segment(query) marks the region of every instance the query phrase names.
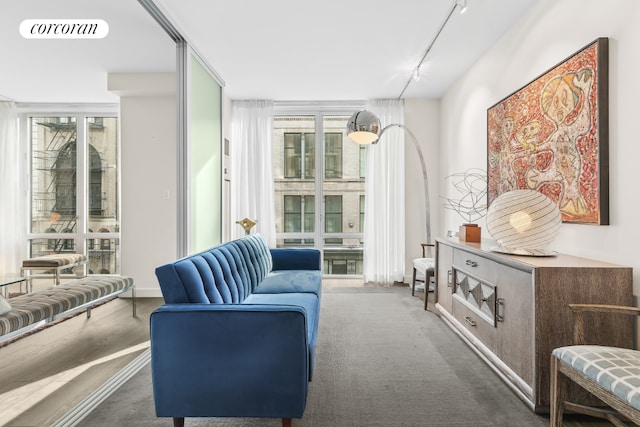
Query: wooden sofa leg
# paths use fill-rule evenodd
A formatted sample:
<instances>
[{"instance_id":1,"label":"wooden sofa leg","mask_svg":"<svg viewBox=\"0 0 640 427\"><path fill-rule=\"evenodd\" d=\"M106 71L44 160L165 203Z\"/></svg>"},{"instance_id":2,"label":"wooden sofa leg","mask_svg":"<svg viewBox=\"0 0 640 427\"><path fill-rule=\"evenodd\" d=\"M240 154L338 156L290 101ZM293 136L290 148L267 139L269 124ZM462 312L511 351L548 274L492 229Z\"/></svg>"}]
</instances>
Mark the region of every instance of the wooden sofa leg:
<instances>
[{"instance_id":1,"label":"wooden sofa leg","mask_svg":"<svg viewBox=\"0 0 640 427\"><path fill-rule=\"evenodd\" d=\"M292 425L292 419L290 418L283 418L282 421L282 426L285 427L291 427Z\"/></svg>"},{"instance_id":2,"label":"wooden sofa leg","mask_svg":"<svg viewBox=\"0 0 640 427\"><path fill-rule=\"evenodd\" d=\"M184 427L185 421L184 417L174 417L173 419L173 423L174 427Z\"/></svg>"}]
</instances>

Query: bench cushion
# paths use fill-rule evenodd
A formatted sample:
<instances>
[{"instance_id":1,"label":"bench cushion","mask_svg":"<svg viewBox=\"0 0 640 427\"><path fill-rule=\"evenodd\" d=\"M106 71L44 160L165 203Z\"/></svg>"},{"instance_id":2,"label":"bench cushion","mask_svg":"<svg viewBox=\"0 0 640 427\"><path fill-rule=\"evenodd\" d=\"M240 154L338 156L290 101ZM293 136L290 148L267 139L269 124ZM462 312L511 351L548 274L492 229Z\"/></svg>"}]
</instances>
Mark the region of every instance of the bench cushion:
<instances>
[{"instance_id":1,"label":"bench cushion","mask_svg":"<svg viewBox=\"0 0 640 427\"><path fill-rule=\"evenodd\" d=\"M566 363L598 384L611 392L637 409L640 409L640 351L614 347L587 345L577 345L557 348L553 350L553 356Z\"/></svg>"},{"instance_id":2,"label":"bench cushion","mask_svg":"<svg viewBox=\"0 0 640 427\"><path fill-rule=\"evenodd\" d=\"M24 259L21 266L25 267L36 268L34 267L53 268L73 264L86 261L86 256L82 254L68 254L54 254L37 257L25 260Z\"/></svg>"},{"instance_id":3,"label":"bench cushion","mask_svg":"<svg viewBox=\"0 0 640 427\"><path fill-rule=\"evenodd\" d=\"M89 277L72 281L66 284L60 285L53 288L34 292L10 299L12 310L0 316L0 336L4 335L22 328L63 313L108 295L128 289L133 285L133 279L129 277L117 276L107 276L103 277Z\"/></svg>"}]
</instances>

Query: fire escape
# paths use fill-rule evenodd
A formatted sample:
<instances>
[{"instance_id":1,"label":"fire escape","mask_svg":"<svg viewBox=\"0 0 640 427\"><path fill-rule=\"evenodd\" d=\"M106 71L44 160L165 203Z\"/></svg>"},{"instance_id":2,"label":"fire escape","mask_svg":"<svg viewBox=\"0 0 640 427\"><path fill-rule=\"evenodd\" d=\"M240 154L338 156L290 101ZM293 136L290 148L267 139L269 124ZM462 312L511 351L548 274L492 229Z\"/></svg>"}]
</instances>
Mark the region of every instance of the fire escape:
<instances>
[{"instance_id":1,"label":"fire escape","mask_svg":"<svg viewBox=\"0 0 640 427\"><path fill-rule=\"evenodd\" d=\"M41 218L49 217L50 224L46 231L50 233L75 233L77 221L76 204L76 180L77 128L75 122L62 122L58 120L37 122L45 130L44 134L46 139L43 149L33 150L33 164L35 169L33 187L34 214ZM32 247L32 256L75 251L74 239L55 238L40 242Z\"/></svg>"}]
</instances>

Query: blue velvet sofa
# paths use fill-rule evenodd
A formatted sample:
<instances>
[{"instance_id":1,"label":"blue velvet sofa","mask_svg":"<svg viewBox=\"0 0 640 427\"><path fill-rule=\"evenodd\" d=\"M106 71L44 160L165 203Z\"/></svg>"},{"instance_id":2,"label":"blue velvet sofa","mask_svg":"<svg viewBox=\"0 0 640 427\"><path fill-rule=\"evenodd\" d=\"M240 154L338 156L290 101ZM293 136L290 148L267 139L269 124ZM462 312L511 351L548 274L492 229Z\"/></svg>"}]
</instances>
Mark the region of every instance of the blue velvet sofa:
<instances>
[{"instance_id":1,"label":"blue velvet sofa","mask_svg":"<svg viewBox=\"0 0 640 427\"><path fill-rule=\"evenodd\" d=\"M183 426L185 417L245 417L282 418L283 426L291 426L291 418L301 418L306 405L308 384L312 377L319 316L322 281L320 253L317 249L269 249L261 235L253 234L156 268L156 273L165 303L151 314L151 365L156 416L172 417L175 426Z\"/></svg>"}]
</instances>

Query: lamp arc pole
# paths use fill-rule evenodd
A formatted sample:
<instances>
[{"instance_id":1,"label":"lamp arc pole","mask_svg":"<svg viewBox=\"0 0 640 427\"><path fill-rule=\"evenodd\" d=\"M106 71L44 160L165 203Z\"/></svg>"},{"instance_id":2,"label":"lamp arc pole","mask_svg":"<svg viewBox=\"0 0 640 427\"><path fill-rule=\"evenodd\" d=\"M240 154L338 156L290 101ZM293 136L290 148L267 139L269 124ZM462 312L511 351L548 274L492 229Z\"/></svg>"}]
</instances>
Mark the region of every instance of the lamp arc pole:
<instances>
[{"instance_id":1,"label":"lamp arc pole","mask_svg":"<svg viewBox=\"0 0 640 427\"><path fill-rule=\"evenodd\" d=\"M410 129L403 124L391 124L386 126L381 130L377 139L371 144L377 144L384 133L388 129L395 127L401 128L409 135L418 154L421 166L423 176L423 180L425 195L425 211L426 219L425 223L426 227L426 243L431 243L431 234L430 211L429 191L428 184L428 178L426 166L423 153L416 137Z\"/></svg>"}]
</instances>

